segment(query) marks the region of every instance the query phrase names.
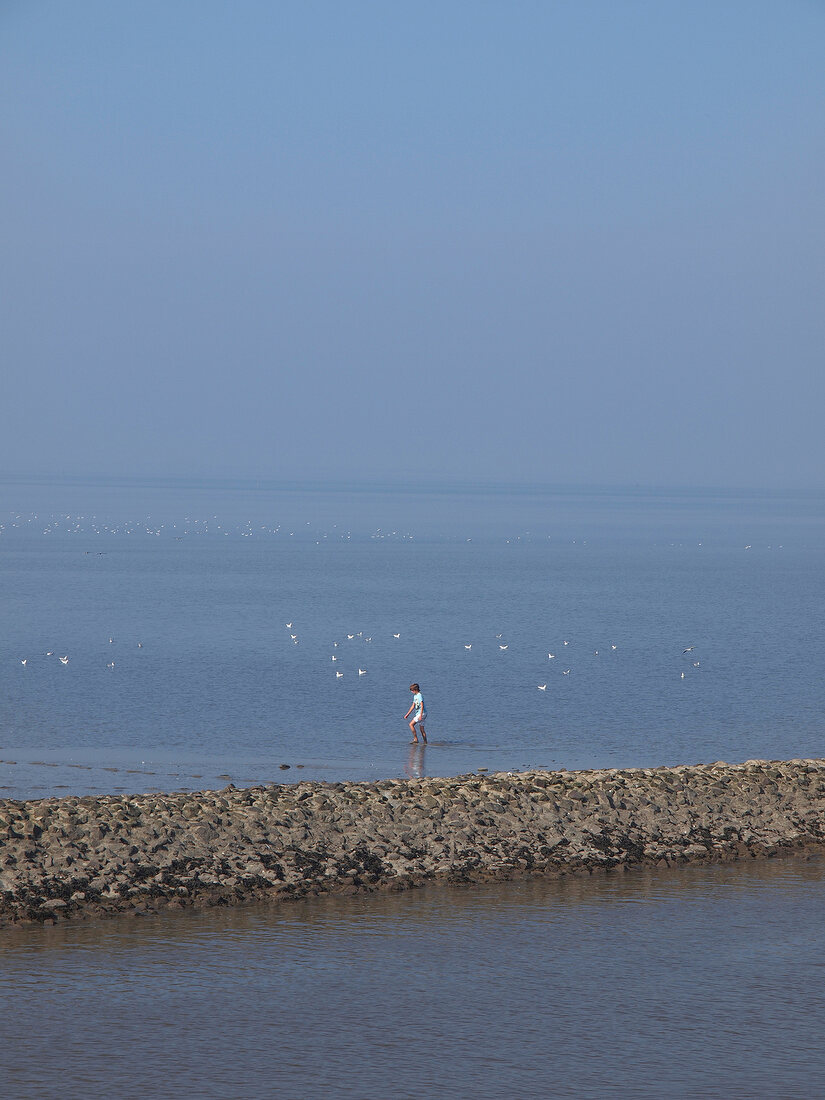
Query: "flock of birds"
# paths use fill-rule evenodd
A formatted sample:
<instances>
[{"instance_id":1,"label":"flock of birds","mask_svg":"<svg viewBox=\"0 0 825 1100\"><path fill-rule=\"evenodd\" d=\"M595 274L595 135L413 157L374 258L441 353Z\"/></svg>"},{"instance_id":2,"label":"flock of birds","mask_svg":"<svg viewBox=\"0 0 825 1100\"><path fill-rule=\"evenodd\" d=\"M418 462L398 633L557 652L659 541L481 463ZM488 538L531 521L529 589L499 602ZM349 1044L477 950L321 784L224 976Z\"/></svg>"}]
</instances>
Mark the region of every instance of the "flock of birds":
<instances>
[{"instance_id":1,"label":"flock of birds","mask_svg":"<svg viewBox=\"0 0 825 1100\"><path fill-rule=\"evenodd\" d=\"M36 513L14 513L11 518L0 524L0 534L17 532L32 532L44 535L77 536L114 536L131 535L174 538L177 542L192 537L213 536L250 538L254 536L284 537L303 541L310 537L318 546L325 541L351 541L354 533L344 525L333 523L328 530L320 530L309 521L296 524L261 524L248 520L232 524L218 515L202 518L187 516L178 521L160 522L150 515L137 519L105 522L95 515L63 513L44 517ZM369 538L374 541L414 541L412 533L395 529L383 529L379 527L370 532ZM99 553L86 550L86 554Z\"/></svg>"},{"instance_id":2,"label":"flock of birds","mask_svg":"<svg viewBox=\"0 0 825 1100\"><path fill-rule=\"evenodd\" d=\"M346 641L353 641L360 640L366 644L372 643L373 639L372 635L365 635L363 631L346 633ZM504 635L500 633L495 636L499 652L504 653L510 649L510 643L503 640ZM292 633L295 623L291 621L284 624L289 633L292 644L296 646L300 644L298 633ZM683 648L682 656L691 655L696 647L692 645ZM545 692L548 687L548 681L535 685L539 691ZM345 672L336 668L335 673L336 681L344 678ZM558 658L556 653L547 651L547 661L554 661ZM357 667L357 673L359 677L367 674L367 668L361 668L359 663ZM463 649L467 652L472 651L474 643L463 643ZM618 651L618 645L611 642L609 652L613 654ZM566 667L561 673L564 677L571 675L572 667ZM330 658L332 663L338 662L340 656L336 653L331 653ZM562 648L569 647L571 643L568 638L562 641ZM334 640L331 644L333 649L338 649L342 643ZM695 669L700 667L700 660L692 660L692 665ZM400 631L391 635L394 640L400 640L401 635ZM600 650L596 648L593 652L594 658L600 656ZM685 680L685 672L681 671L680 678Z\"/></svg>"},{"instance_id":3,"label":"flock of birds","mask_svg":"<svg viewBox=\"0 0 825 1100\"><path fill-rule=\"evenodd\" d=\"M69 664L70 659L68 654L63 655L58 655L58 661L65 666ZM20 663L24 668L28 666L29 661L28 657L20 658ZM114 670L116 661L112 660L107 663L106 667L110 670ZM55 656L54 651L50 650L45 652L44 657L51 658ZM110 636L108 640L110 645L116 644L114 638ZM143 648L143 642L137 642L137 648Z\"/></svg>"}]
</instances>

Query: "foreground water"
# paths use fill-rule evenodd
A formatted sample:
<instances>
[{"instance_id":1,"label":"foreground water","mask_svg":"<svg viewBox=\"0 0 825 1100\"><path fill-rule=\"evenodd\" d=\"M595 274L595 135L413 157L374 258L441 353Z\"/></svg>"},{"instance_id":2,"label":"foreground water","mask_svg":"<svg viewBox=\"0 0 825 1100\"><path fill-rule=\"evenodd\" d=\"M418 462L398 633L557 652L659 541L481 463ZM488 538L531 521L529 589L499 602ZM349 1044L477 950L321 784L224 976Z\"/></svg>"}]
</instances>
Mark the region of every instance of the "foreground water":
<instances>
[{"instance_id":1,"label":"foreground water","mask_svg":"<svg viewBox=\"0 0 825 1100\"><path fill-rule=\"evenodd\" d=\"M4 614L0 659L0 794L9 797L240 785L295 778L372 778L410 774L455 774L479 768L629 766L823 755L825 616L825 513L820 499L701 493L456 490L344 492L259 486L50 484L0 483L0 592ZM412 680L422 683L430 714L431 748L410 754L404 718Z\"/></svg>"},{"instance_id":2,"label":"foreground water","mask_svg":"<svg viewBox=\"0 0 825 1100\"><path fill-rule=\"evenodd\" d=\"M429 888L393 896L317 900L286 905L8 931L0 941L0 1061L5 1096L33 1098L69 1095L165 1096L182 1089L197 1096L467 1097L540 1096L566 1097L811 1098L825 1088L825 866L822 861L787 861L464 889Z\"/></svg>"}]
</instances>

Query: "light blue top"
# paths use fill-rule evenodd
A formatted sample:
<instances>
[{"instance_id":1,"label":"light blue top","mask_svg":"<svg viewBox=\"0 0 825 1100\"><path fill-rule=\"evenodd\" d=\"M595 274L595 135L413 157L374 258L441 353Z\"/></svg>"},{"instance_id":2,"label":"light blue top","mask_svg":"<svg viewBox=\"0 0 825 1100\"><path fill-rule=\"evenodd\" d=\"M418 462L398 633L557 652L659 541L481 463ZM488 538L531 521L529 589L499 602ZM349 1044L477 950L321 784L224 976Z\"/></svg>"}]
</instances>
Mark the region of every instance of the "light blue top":
<instances>
[{"instance_id":1,"label":"light blue top","mask_svg":"<svg viewBox=\"0 0 825 1100\"><path fill-rule=\"evenodd\" d=\"M424 712L426 709L421 692L415 692L414 695L413 702L416 712L420 711Z\"/></svg>"}]
</instances>

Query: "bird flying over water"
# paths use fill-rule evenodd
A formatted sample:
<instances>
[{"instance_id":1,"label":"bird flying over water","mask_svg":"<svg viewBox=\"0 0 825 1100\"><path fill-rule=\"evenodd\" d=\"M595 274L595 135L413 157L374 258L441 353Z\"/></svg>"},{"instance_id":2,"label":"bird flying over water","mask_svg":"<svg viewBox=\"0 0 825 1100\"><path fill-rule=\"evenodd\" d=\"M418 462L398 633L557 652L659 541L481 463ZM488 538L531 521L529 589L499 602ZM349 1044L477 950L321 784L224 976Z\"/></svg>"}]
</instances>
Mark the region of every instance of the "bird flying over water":
<instances>
[{"instance_id":1,"label":"bird flying over water","mask_svg":"<svg viewBox=\"0 0 825 1100\"><path fill-rule=\"evenodd\" d=\"M506 650L508 649L508 645L499 645L499 649L502 651Z\"/></svg>"},{"instance_id":2,"label":"bird flying over water","mask_svg":"<svg viewBox=\"0 0 825 1100\"><path fill-rule=\"evenodd\" d=\"M359 668L358 671L358 675L361 676L365 674L367 670Z\"/></svg>"},{"instance_id":3,"label":"bird flying over water","mask_svg":"<svg viewBox=\"0 0 825 1100\"><path fill-rule=\"evenodd\" d=\"M547 685L546 683L541 685L537 685L539 691L544 691L546 690Z\"/></svg>"},{"instance_id":4,"label":"bird flying over water","mask_svg":"<svg viewBox=\"0 0 825 1100\"><path fill-rule=\"evenodd\" d=\"M467 644L469 645L464 645L465 650L471 650L472 646L472 644Z\"/></svg>"},{"instance_id":5,"label":"bird flying over water","mask_svg":"<svg viewBox=\"0 0 825 1100\"><path fill-rule=\"evenodd\" d=\"M687 653L692 651L692 650L696 647L692 645L683 649L683 653Z\"/></svg>"},{"instance_id":6,"label":"bird flying over water","mask_svg":"<svg viewBox=\"0 0 825 1100\"><path fill-rule=\"evenodd\" d=\"M60 662L65 665L67 664L69 660L69 656L61 656L63 657L59 657Z\"/></svg>"},{"instance_id":7,"label":"bird flying over water","mask_svg":"<svg viewBox=\"0 0 825 1100\"><path fill-rule=\"evenodd\" d=\"M393 637L396 639L400 639L400 633L393 633Z\"/></svg>"},{"instance_id":8,"label":"bird flying over water","mask_svg":"<svg viewBox=\"0 0 825 1100\"><path fill-rule=\"evenodd\" d=\"M344 674L340 671L336 671L336 678L342 678Z\"/></svg>"}]
</instances>

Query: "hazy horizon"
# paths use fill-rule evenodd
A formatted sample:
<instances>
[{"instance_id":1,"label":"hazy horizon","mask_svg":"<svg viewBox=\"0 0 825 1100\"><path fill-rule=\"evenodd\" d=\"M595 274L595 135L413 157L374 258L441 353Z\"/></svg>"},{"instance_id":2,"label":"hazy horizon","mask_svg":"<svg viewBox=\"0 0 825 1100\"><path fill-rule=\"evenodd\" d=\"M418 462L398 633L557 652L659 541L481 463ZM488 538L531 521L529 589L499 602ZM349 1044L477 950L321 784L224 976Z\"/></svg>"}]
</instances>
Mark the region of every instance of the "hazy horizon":
<instances>
[{"instance_id":1,"label":"hazy horizon","mask_svg":"<svg viewBox=\"0 0 825 1100\"><path fill-rule=\"evenodd\" d=\"M37 5L7 3L0 14L0 128L5 156L0 182L0 336L4 367L0 472L8 477L210 478L315 483L560 485L818 491L825 488L825 309L825 66L825 8L811 3L653 3L425 2L387 7L372 0L271 5L260 0L146 3L132 9L89 0L66 6L47 0Z\"/></svg>"}]
</instances>

